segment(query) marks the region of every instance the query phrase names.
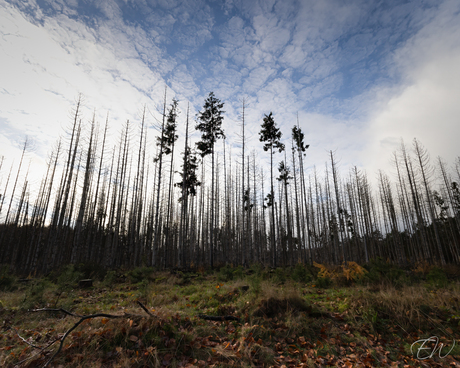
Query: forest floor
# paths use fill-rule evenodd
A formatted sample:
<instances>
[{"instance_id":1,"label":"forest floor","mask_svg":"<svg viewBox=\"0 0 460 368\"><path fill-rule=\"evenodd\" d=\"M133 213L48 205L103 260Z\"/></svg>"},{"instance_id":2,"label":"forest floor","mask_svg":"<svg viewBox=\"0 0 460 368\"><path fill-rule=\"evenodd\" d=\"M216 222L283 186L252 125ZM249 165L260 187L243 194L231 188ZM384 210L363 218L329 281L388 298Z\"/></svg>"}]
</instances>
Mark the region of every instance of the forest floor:
<instances>
[{"instance_id":1,"label":"forest floor","mask_svg":"<svg viewBox=\"0 0 460 368\"><path fill-rule=\"evenodd\" d=\"M334 282L299 272L299 267L288 270L262 270L250 271L227 268L220 272L184 273L154 272L145 268L124 273L110 271L102 281L95 281L92 287L78 288L75 281L82 275L69 267L59 276L0 283L4 288L0 293L0 367L44 367L49 362L49 367L311 367L460 367L460 284L458 280L441 278L441 282L423 275L406 279L404 284L387 279L371 282ZM239 318L219 321L204 320L203 316L230 316ZM61 312L45 310L62 308Z\"/></svg>"}]
</instances>

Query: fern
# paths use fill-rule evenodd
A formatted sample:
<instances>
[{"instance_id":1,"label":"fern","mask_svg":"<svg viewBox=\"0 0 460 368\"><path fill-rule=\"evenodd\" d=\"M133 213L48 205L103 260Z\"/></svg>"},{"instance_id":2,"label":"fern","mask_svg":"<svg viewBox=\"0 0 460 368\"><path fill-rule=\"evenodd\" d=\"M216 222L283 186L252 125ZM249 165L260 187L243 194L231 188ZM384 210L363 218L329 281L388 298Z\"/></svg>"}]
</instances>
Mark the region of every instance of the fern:
<instances>
[{"instance_id":1,"label":"fern","mask_svg":"<svg viewBox=\"0 0 460 368\"><path fill-rule=\"evenodd\" d=\"M325 265L324 265L314 262L314 266L320 269L318 273L318 277L321 278L333 278L333 273L330 272Z\"/></svg>"},{"instance_id":2,"label":"fern","mask_svg":"<svg viewBox=\"0 0 460 368\"><path fill-rule=\"evenodd\" d=\"M364 276L368 271L361 266L357 264L357 263L353 261L349 261L347 266L346 264L342 265L343 275L346 277L347 281L351 280L355 281L358 280Z\"/></svg>"},{"instance_id":3,"label":"fern","mask_svg":"<svg viewBox=\"0 0 460 368\"><path fill-rule=\"evenodd\" d=\"M318 277L323 278L329 278L335 280L344 277L349 281L355 281L359 279L364 276L368 271L362 267L355 262L349 261L348 263L343 265L339 267L332 268L325 265L314 262L315 267L319 268Z\"/></svg>"},{"instance_id":4,"label":"fern","mask_svg":"<svg viewBox=\"0 0 460 368\"><path fill-rule=\"evenodd\" d=\"M433 266L429 264L426 260L424 260L417 263L415 268L412 270L416 273L426 275L432 270Z\"/></svg>"}]
</instances>

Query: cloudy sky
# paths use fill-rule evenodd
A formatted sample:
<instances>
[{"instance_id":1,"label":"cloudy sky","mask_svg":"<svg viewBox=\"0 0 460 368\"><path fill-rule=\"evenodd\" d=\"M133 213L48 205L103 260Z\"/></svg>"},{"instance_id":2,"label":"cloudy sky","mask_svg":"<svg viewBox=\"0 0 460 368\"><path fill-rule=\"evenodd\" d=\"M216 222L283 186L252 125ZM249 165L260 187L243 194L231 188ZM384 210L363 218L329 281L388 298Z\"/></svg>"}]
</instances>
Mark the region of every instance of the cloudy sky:
<instances>
[{"instance_id":1,"label":"cloudy sky","mask_svg":"<svg viewBox=\"0 0 460 368\"><path fill-rule=\"evenodd\" d=\"M127 119L138 124L142 110L146 105L148 123L153 126L157 121L166 85L168 102L175 96L180 102L182 127L188 102L193 120L211 90L226 104L223 127L234 154L238 153L242 98L247 101L246 115L248 144L257 151L261 161L264 157L258 135L263 116L272 111L287 145L297 117L309 145L307 164L323 169L329 150L334 150L345 175L351 164L363 168L373 177L379 168L391 172L391 154L403 138L408 144L416 136L429 151L433 161L439 155L452 164L459 155L460 119L460 4L458 0L432 1L306 0L0 0L0 156L6 157L0 173L3 183L11 165L18 162L23 141L27 135L33 143L26 157L33 173L44 174L44 163L52 147L71 121L71 111L80 92L84 100L83 120L89 122L94 114L102 125L109 112L111 135L115 140ZM150 139L157 133L151 128Z\"/></svg>"}]
</instances>

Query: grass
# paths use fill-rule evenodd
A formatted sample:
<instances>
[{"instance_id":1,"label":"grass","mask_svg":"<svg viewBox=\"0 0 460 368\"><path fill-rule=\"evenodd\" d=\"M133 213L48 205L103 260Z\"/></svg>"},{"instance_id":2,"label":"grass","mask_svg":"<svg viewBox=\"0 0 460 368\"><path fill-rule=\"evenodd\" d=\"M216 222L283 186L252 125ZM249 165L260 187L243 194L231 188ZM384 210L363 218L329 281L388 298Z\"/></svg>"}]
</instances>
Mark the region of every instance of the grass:
<instances>
[{"instance_id":1,"label":"grass","mask_svg":"<svg viewBox=\"0 0 460 368\"><path fill-rule=\"evenodd\" d=\"M248 275L244 269L227 267L220 272L196 274L158 272L145 268L130 271L125 275L120 271L107 273L89 289L78 289L75 273L82 272L75 268L65 268L61 274L24 283L9 279L0 295L0 319L3 323L0 341L0 367L42 367L56 350L60 340L45 349L48 344L62 337L79 319L56 312L30 312L35 308L62 308L80 315L103 313L118 315L129 313L131 317L111 319L95 318L86 320L66 337L62 351L53 359L52 367L206 367L277 367L356 366L428 366L436 364L446 366L460 359L460 343L443 359L437 354L426 360L418 360L410 348L415 341L437 335L444 345L443 356L452 346L452 342L460 339L460 282L442 270L425 267L422 273L414 274L377 264L369 267L365 277L351 281L330 271L327 283L322 282L313 268L297 266L291 270L278 270L271 272L260 267L252 267ZM199 315L238 315L239 321L211 321L200 319ZM148 307L151 317L137 305L137 300Z\"/></svg>"}]
</instances>

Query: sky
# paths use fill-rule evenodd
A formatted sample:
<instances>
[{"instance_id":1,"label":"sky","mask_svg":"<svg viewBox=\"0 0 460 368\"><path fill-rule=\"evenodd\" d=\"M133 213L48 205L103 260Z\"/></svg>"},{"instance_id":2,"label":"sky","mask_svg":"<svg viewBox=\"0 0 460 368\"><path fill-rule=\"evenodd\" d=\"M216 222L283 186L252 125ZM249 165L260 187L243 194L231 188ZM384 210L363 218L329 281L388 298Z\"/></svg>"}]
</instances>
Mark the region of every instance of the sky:
<instances>
[{"instance_id":1,"label":"sky","mask_svg":"<svg viewBox=\"0 0 460 368\"><path fill-rule=\"evenodd\" d=\"M5 156L0 173L0 189L4 186L9 168L18 164L25 138L30 142L24 165L29 168L31 182L39 183L46 170L45 162L60 136L64 136L72 121L72 111L80 93L83 101L82 120L88 125L94 116L102 126L109 115L109 135L115 143L126 120L138 125L145 106L150 142L155 138L166 88L167 104L174 97L178 99L180 108L179 133L183 137L186 112L189 105L191 127L211 90L224 104L225 115L223 126L232 155L240 153L241 110L243 98L246 103L245 111L247 151L255 150L260 164L267 164L269 157L263 151L259 136L263 115L272 112L286 145L290 147L291 128L298 122L310 147L305 160L309 173L314 165L321 171L333 150L343 176L354 164L374 179L379 169L392 174L391 156L403 139L409 146L415 136L430 153L432 162L440 155L451 165L460 154L460 2L456 0L376 1L366 0L105 0L0 0L0 157ZM193 132L193 141L199 140L199 132ZM283 155L277 154L274 161L282 161Z\"/></svg>"}]
</instances>

